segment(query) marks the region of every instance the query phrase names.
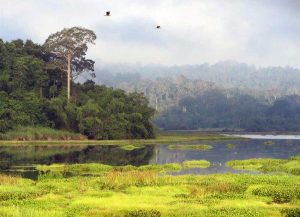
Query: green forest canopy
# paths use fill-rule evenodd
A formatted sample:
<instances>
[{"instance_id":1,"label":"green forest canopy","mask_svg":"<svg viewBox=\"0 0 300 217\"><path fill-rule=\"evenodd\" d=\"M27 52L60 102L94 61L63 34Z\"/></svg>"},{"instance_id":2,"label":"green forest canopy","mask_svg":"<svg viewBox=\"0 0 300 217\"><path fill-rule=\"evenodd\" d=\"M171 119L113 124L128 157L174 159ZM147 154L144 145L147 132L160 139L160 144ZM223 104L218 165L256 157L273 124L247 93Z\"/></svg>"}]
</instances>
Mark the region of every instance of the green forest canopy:
<instances>
[{"instance_id":1,"label":"green forest canopy","mask_svg":"<svg viewBox=\"0 0 300 217\"><path fill-rule=\"evenodd\" d=\"M177 105L163 112L156 118L155 122L158 127L169 130L195 130L201 128L210 128L228 130L260 131L300 131L300 95L292 95L283 97L278 99L272 104L268 104L261 100L245 94L236 93L228 96L223 92L219 90L209 90L193 97L186 97L180 100Z\"/></svg>"},{"instance_id":2,"label":"green forest canopy","mask_svg":"<svg viewBox=\"0 0 300 217\"><path fill-rule=\"evenodd\" d=\"M154 110L148 106L148 102L142 94L136 93L125 94L123 90L117 90L104 86L96 85L91 79L82 84L73 82L71 91L72 99L68 104L66 93L66 86L67 82L66 73L58 67L53 67L53 56L44 50L43 47L29 40L25 41L17 40L6 42L0 39L0 133L4 133L19 126L39 126L50 127L56 129L62 129L83 134L92 139L120 139L143 138L150 138L154 137L154 128L150 120L154 114Z\"/></svg>"}]
</instances>

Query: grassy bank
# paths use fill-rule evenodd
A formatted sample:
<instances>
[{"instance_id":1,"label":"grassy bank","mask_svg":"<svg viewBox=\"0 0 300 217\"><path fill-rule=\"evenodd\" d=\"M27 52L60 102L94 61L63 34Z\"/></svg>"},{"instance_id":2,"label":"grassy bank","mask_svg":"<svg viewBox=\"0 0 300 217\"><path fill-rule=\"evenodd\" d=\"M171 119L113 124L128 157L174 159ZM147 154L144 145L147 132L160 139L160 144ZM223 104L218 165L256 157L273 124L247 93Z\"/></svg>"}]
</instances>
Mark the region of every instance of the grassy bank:
<instances>
[{"instance_id":1,"label":"grassy bank","mask_svg":"<svg viewBox=\"0 0 300 217\"><path fill-rule=\"evenodd\" d=\"M105 145L129 145L154 144L165 144L185 142L212 140L225 140L242 139L237 137L225 136L217 134L204 134L200 133L180 134L169 133L167 134L163 133L159 133L155 139L150 139L128 140L71 140L73 139L63 141L65 140L56 139L58 140L53 139L45 141L45 140L22 141L16 140L0 140L0 145L20 145L24 144L33 145L59 145L63 144L78 145L82 144Z\"/></svg>"},{"instance_id":2,"label":"grassy bank","mask_svg":"<svg viewBox=\"0 0 300 217\"><path fill-rule=\"evenodd\" d=\"M0 140L4 140L24 142L33 141L47 141L60 140L64 141L69 140L86 140L86 137L80 134L78 134L63 130L56 130L51 128L41 127L18 127L14 129L9 131L4 134L0 134Z\"/></svg>"},{"instance_id":3,"label":"grassy bank","mask_svg":"<svg viewBox=\"0 0 300 217\"><path fill-rule=\"evenodd\" d=\"M274 175L235 175L231 174L221 175L195 175L177 176L161 175L161 169L175 169L178 165L155 166L134 167L130 166L124 167L115 167L93 164L91 165L71 165L67 167L60 165L45 166L38 168L42 171L53 171L40 176L38 181L34 181L0 175L0 216L13 217L37 217L41 216L48 217L94 217L98 216L109 217L227 217L260 217L299 216L300 198L300 176ZM75 176L67 179L60 175L62 171L76 171L80 174L97 172L98 176Z\"/></svg>"}]
</instances>

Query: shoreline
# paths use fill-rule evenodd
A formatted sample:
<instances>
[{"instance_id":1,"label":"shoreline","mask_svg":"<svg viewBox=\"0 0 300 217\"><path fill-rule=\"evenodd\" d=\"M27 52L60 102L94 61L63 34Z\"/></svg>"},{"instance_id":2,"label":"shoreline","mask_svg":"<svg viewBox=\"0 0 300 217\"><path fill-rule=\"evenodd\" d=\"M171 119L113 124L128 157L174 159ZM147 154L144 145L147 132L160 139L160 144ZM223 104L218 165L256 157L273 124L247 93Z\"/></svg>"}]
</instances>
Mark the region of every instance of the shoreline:
<instances>
[{"instance_id":1,"label":"shoreline","mask_svg":"<svg viewBox=\"0 0 300 217\"><path fill-rule=\"evenodd\" d=\"M173 143L188 142L202 141L211 140L243 140L244 138L237 137L233 136L226 136L219 134L198 134L195 133L191 134L162 134L158 135L156 139L135 139L131 140L127 139L123 140L30 140L26 141L12 140L0 140L0 146L15 145L63 145L61 144L68 145L147 145L162 144L166 143L171 144L169 143L175 144Z\"/></svg>"}]
</instances>

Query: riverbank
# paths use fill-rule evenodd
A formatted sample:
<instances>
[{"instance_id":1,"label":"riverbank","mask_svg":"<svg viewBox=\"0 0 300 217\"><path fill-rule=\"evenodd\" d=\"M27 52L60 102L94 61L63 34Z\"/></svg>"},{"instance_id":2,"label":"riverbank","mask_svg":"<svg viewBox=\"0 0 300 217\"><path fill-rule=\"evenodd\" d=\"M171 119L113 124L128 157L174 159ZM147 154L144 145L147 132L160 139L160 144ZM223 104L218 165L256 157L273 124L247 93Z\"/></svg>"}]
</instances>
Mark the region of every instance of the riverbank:
<instances>
[{"instance_id":1,"label":"riverbank","mask_svg":"<svg viewBox=\"0 0 300 217\"><path fill-rule=\"evenodd\" d=\"M94 145L137 145L150 144L148 145L155 144L165 144L185 142L192 142L210 140L225 140L242 139L237 137L232 136L228 136L217 134L190 133L178 134L180 133L166 133L160 132L155 139L145 139L123 140L89 140L85 139L81 140L36 140L29 141L11 140L0 140L0 146L13 145L62 145L60 144L68 145L66 144L73 145L91 144Z\"/></svg>"},{"instance_id":2,"label":"riverbank","mask_svg":"<svg viewBox=\"0 0 300 217\"><path fill-rule=\"evenodd\" d=\"M64 130L58 130L46 127L21 127L21 126L8 131L5 133L0 133L0 141L21 141L19 142L25 141L23 142L32 141L45 141L58 140L62 141L75 140L86 140L88 139L84 136L80 134Z\"/></svg>"}]
</instances>

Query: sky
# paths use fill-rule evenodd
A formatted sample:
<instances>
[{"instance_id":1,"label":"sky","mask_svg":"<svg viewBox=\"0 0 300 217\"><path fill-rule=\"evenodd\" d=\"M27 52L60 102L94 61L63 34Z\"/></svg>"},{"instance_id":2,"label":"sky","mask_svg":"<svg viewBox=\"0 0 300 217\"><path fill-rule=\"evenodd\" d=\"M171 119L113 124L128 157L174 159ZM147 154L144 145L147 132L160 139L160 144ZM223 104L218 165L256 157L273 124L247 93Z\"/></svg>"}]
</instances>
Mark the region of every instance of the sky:
<instances>
[{"instance_id":1,"label":"sky","mask_svg":"<svg viewBox=\"0 0 300 217\"><path fill-rule=\"evenodd\" d=\"M233 60L259 66L288 66L300 68L300 0L25 0L0 0L0 38L9 41L15 39L30 39L42 45L49 35L67 27L80 26L93 30L97 35L96 45L89 46L88 57L102 62L119 63L160 64L173 65L211 63L227 60ZM112 17L103 16L107 10L111 11ZM155 29L157 25L161 25L161 29Z\"/></svg>"}]
</instances>

